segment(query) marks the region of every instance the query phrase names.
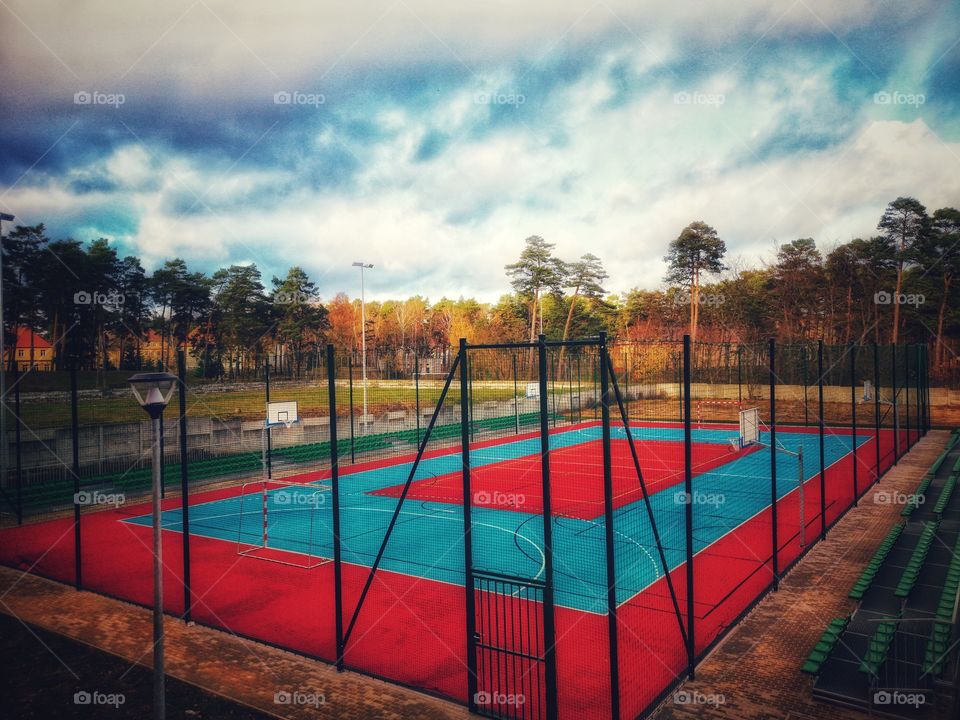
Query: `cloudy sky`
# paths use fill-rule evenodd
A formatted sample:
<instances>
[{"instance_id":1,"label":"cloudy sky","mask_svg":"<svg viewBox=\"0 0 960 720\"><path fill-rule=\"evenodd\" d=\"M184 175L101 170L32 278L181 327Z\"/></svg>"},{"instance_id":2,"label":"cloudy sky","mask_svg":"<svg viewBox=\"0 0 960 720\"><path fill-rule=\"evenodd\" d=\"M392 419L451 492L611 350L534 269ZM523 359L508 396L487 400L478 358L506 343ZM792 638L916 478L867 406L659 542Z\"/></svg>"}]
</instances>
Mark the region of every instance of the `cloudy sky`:
<instances>
[{"instance_id":1,"label":"cloudy sky","mask_svg":"<svg viewBox=\"0 0 960 720\"><path fill-rule=\"evenodd\" d=\"M873 232L885 203L901 194L915 195L930 209L960 203L960 3L943 0L744 0L720 2L490 0L470 3L411 0L239 2L235 0L0 0L0 208L28 224L45 222L52 237L109 238L125 253L139 254L148 270L177 255L199 270L253 261L268 279L299 263L317 280L323 295L358 291L354 259L376 264L368 280L369 297L472 295L493 301L507 288L502 265L515 259L527 235L542 235L568 260L590 250L605 260L613 291L662 285L665 246L690 220L701 219L716 227L734 260L751 265L770 258L776 243L811 235L822 248Z\"/></svg>"}]
</instances>

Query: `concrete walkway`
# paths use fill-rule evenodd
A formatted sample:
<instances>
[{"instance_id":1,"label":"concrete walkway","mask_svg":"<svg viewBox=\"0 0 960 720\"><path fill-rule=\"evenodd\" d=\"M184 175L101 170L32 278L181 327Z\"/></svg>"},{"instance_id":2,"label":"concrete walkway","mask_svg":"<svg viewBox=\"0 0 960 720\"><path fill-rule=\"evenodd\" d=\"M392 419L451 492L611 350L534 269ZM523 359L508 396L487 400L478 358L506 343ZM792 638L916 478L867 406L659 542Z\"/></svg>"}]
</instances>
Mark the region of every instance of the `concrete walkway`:
<instances>
[{"instance_id":1,"label":"concrete walkway","mask_svg":"<svg viewBox=\"0 0 960 720\"><path fill-rule=\"evenodd\" d=\"M902 506L886 502L884 491L913 492L928 469L943 450L950 435L947 431L931 431L858 502L828 533L826 540L815 547L781 582L779 591L770 594L698 667L695 681L684 682L652 715L658 720L690 719L773 720L780 718L794 720L863 720L867 714L815 701L812 696L813 677L800 672L801 666L831 618L851 613L857 604L846 596L888 531L899 519ZM950 717L947 713L928 717Z\"/></svg>"},{"instance_id":2,"label":"concrete walkway","mask_svg":"<svg viewBox=\"0 0 960 720\"><path fill-rule=\"evenodd\" d=\"M172 676L233 701L282 718L329 718L367 720L373 718L408 718L441 719L470 717L465 708L387 683L350 672L338 673L331 666L216 630L186 624L168 617L165 624L167 673ZM0 611L31 625L41 627L107 651L134 664L151 665L151 611L89 592L78 592L65 585L0 567ZM42 678L31 678L29 682L43 682Z\"/></svg>"}]
</instances>

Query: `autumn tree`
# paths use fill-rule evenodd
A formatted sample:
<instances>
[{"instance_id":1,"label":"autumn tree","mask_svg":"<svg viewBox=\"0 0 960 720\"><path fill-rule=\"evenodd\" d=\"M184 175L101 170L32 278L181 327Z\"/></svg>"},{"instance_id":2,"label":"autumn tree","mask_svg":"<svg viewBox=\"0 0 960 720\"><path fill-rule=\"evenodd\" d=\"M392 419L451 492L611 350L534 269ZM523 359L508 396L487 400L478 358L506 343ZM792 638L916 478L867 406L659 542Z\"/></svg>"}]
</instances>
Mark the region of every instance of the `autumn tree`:
<instances>
[{"instance_id":1,"label":"autumn tree","mask_svg":"<svg viewBox=\"0 0 960 720\"><path fill-rule=\"evenodd\" d=\"M555 245L546 242L541 236L530 236L525 241L526 245L517 262L505 266L506 272L515 291L528 299L530 311L530 330L529 338L532 343L536 338L538 311L542 295L546 290L561 294L565 275L565 265L551 253Z\"/></svg>"},{"instance_id":2,"label":"autumn tree","mask_svg":"<svg viewBox=\"0 0 960 720\"><path fill-rule=\"evenodd\" d=\"M213 279L219 290L213 300L215 304L214 323L222 354L226 357L228 367L235 376L245 363L247 354L258 349L270 326L269 304L265 295L260 272L255 265L233 265L215 272Z\"/></svg>"},{"instance_id":3,"label":"autumn tree","mask_svg":"<svg viewBox=\"0 0 960 720\"><path fill-rule=\"evenodd\" d=\"M0 246L2 253L4 305L4 323L5 343L8 348L15 342L16 329L24 325L36 327L39 319L37 306L39 298L36 273L40 255L49 243L43 223L35 226L17 226L4 237ZM11 366L15 361L13 352L9 355Z\"/></svg>"},{"instance_id":4,"label":"autumn tree","mask_svg":"<svg viewBox=\"0 0 960 720\"><path fill-rule=\"evenodd\" d=\"M773 298L779 307L781 335L786 339L814 337L820 328L820 320L823 303L823 278L822 257L812 238L801 238L785 244L778 249L776 263L773 269Z\"/></svg>"},{"instance_id":5,"label":"autumn tree","mask_svg":"<svg viewBox=\"0 0 960 720\"><path fill-rule=\"evenodd\" d=\"M565 342L568 338L571 325L578 301L582 297L590 301L596 301L602 298L605 291L601 284L609 277L603 267L600 258L590 253L586 253L577 261L569 264L567 268L566 285L573 289L562 338ZM561 348L561 362L563 350Z\"/></svg>"},{"instance_id":6,"label":"autumn tree","mask_svg":"<svg viewBox=\"0 0 960 720\"><path fill-rule=\"evenodd\" d=\"M292 353L290 364L297 378L301 373L307 353L316 351L323 342L329 323L327 309L320 303L316 285L299 266L291 267L284 278L272 278L273 290L270 297L273 308L275 335Z\"/></svg>"},{"instance_id":7,"label":"autumn tree","mask_svg":"<svg viewBox=\"0 0 960 720\"><path fill-rule=\"evenodd\" d=\"M960 212L953 207L937 209L933 214L930 231L915 245L913 256L925 275L939 278L941 286L941 293L937 316L934 356L934 364L938 367L942 366L945 360L944 329L946 316L954 288L954 282L960 271Z\"/></svg>"},{"instance_id":8,"label":"autumn tree","mask_svg":"<svg viewBox=\"0 0 960 720\"><path fill-rule=\"evenodd\" d=\"M725 242L719 238L715 229L700 220L687 225L676 239L671 242L665 260L668 267L666 282L688 288L689 293L690 317L690 331L691 339L696 339L699 316L700 293L701 285L704 275L721 273L724 269L723 258L726 251Z\"/></svg>"},{"instance_id":9,"label":"autumn tree","mask_svg":"<svg viewBox=\"0 0 960 720\"><path fill-rule=\"evenodd\" d=\"M891 344L897 344L900 328L900 303L903 287L904 266L908 262L912 248L921 238L925 232L929 221L925 207L917 200L911 197L899 197L887 206L877 226L883 237L893 250L896 261L896 277L895 290L892 298L893 308L893 315L891 335Z\"/></svg>"}]
</instances>

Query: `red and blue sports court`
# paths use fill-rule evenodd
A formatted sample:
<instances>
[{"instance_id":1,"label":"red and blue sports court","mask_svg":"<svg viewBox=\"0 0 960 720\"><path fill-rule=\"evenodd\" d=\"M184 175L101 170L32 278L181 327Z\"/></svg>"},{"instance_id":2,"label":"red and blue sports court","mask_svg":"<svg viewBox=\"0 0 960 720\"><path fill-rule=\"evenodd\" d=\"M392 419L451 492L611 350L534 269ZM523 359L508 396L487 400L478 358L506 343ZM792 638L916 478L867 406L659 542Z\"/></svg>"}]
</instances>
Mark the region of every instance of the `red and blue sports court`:
<instances>
[{"instance_id":1,"label":"red and blue sports court","mask_svg":"<svg viewBox=\"0 0 960 720\"><path fill-rule=\"evenodd\" d=\"M700 654L772 583L774 556L781 572L892 463L893 431L826 429L821 478L820 437L815 428L777 428L778 446L804 454L802 493L796 457L777 452L777 547L774 553L770 448L760 445L737 448L738 428L724 425L692 430L692 496L685 496L683 426L669 423L637 423L630 426L649 501L648 511L623 425L610 427L620 703L623 716L636 716L686 671L687 653L673 603L687 604L686 502L692 502L694 641ZM462 459L456 446L429 448L419 463L361 608L357 604L411 471L413 455L341 467L339 480L344 622L357 618L343 658L347 666L466 702L467 666ZM333 555L333 508L329 470L191 494L189 509L192 618L199 622L327 660L335 659ZM583 422L549 433L558 710L561 717L609 717L611 696L601 425ZM477 609L477 635L500 650L521 645L518 633L540 632L542 617L524 625L520 612L536 613L543 596L530 590L543 580L545 566L540 436L535 433L471 444L471 533L474 570L531 581L513 590L510 610ZM85 512L82 525L83 587L146 605L151 601L149 506L142 504ZM72 582L76 563L71 516L1 531L0 562ZM183 513L178 497L164 500L165 607L173 615L184 610ZM541 668L522 652L505 652L495 662L515 663L535 695L542 692ZM476 672L491 679L508 671L481 662ZM538 699L529 698L532 717ZM881 468L875 464L879 439Z\"/></svg>"}]
</instances>

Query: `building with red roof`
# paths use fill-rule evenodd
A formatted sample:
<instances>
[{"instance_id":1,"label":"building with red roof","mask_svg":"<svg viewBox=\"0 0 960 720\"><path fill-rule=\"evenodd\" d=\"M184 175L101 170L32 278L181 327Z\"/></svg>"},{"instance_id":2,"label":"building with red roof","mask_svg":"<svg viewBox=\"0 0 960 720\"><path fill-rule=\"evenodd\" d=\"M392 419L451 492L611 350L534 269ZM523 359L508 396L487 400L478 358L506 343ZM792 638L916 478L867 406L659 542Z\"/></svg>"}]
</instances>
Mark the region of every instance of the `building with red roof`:
<instances>
[{"instance_id":1,"label":"building with red roof","mask_svg":"<svg viewBox=\"0 0 960 720\"><path fill-rule=\"evenodd\" d=\"M12 353L19 371L24 372L31 370L44 371L53 371L54 349L49 341L29 328L19 327L16 332L16 340L13 347L6 349L5 366L9 367L11 362L10 358Z\"/></svg>"}]
</instances>

